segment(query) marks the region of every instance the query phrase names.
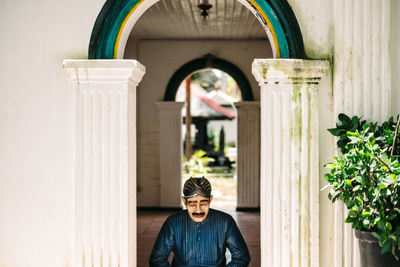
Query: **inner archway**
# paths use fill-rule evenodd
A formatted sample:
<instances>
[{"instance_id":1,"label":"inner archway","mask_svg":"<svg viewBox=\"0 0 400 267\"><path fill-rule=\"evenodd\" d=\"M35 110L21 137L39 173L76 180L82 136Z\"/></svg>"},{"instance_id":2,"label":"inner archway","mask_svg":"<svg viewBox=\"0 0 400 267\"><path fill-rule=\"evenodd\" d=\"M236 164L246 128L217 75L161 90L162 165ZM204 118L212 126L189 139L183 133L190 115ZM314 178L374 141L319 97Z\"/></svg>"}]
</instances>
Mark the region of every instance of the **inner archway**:
<instances>
[{"instance_id":1,"label":"inner archway","mask_svg":"<svg viewBox=\"0 0 400 267\"><path fill-rule=\"evenodd\" d=\"M234 103L241 101L240 89L234 79L226 73L217 69L204 69L195 72L186 77L181 83L174 99L179 102L186 102L182 112L183 121L182 132L183 155L182 184L190 177L203 176L208 178L213 188L212 193L214 197L212 207L216 209L227 211L236 209L237 203L237 114Z\"/></svg>"},{"instance_id":2,"label":"inner archway","mask_svg":"<svg viewBox=\"0 0 400 267\"><path fill-rule=\"evenodd\" d=\"M135 23L148 8L158 1L148 0L142 0L140 1L107 1L96 22L92 35L89 53L89 58L93 59L130 58L135 58L147 65L140 56L127 57L125 48L129 33ZM304 54L302 46L301 34L290 34L294 32L300 33L296 20L287 19L290 17L294 18L293 13L287 3L283 4L282 1L270 1L264 0L244 1L237 1L250 9L256 16L266 30L266 34L271 45L272 54L268 55L254 56L249 54L250 60L250 64L253 58L269 58L274 57L293 58L303 58ZM158 138L156 131L152 127L152 121L157 121L157 118L151 117L143 117L143 112L137 116L142 120L142 124L137 128L148 130L149 135L137 136L146 142L139 149L150 151L153 149L151 142ZM174 70L173 66L172 68L159 71L158 73L169 72L165 75L171 76ZM210 52L222 57L225 51L220 50L219 54L212 51L201 52L203 55ZM201 56L201 54L192 54L192 58ZM251 77L250 71L245 71L247 77ZM241 59L228 59L236 63ZM255 99L259 99L259 93L255 92ZM151 75L151 79L158 80L157 76ZM143 88L139 88L138 95L142 94ZM157 95L158 100L163 100L162 95ZM146 107L143 111L147 111L146 109L154 108L154 103L153 106ZM147 158L141 158L141 160L149 160L151 156ZM136 198L135 193L129 198ZM141 189L139 184L138 188L140 193ZM150 184L155 181L149 180ZM158 194L154 194L155 199Z\"/></svg>"},{"instance_id":3,"label":"inner archway","mask_svg":"<svg viewBox=\"0 0 400 267\"><path fill-rule=\"evenodd\" d=\"M200 70L209 69L212 67L225 73L230 74L240 90L241 97L240 102L236 101L234 110L235 114L235 135L238 139L237 146L237 156L235 160L235 164L237 168L235 175L238 184L236 210L258 210L260 206L259 197L259 189L260 175L259 170L260 159L259 142L260 138L259 115L259 109L258 102L254 102L252 90L246 76L239 68L228 61L208 55L192 60L180 67L174 74L169 81L164 98L165 104L169 101L175 101L175 97L179 87L185 78ZM182 185L178 183L181 180L170 176L169 174L168 185L174 182L179 189ZM172 158L169 156L169 164L163 165L170 169ZM167 170L160 169L160 174L169 173ZM196 124L196 129L199 130L200 126ZM181 175L178 172L171 176ZM170 144L172 141L163 141ZM178 167L180 164L171 164ZM175 116L180 116L177 112ZM177 199L176 204L179 201L176 195ZM163 143L159 144L164 147ZM164 133L159 133L164 136ZM203 140L205 135L203 133ZM199 120L199 118L194 119ZM215 154L215 152L210 153Z\"/></svg>"},{"instance_id":4,"label":"inner archway","mask_svg":"<svg viewBox=\"0 0 400 267\"><path fill-rule=\"evenodd\" d=\"M239 88L241 93L241 97L243 101L253 101L254 99L252 90L249 82L245 74L235 65L228 61L221 58L216 57L211 54L206 54L205 56L192 60L186 63L177 70L170 79L167 86L164 97L163 101L174 101L178 89L182 81L188 76L193 73L202 69L210 68L214 68L222 71L226 73L232 77L237 84Z\"/></svg>"}]
</instances>

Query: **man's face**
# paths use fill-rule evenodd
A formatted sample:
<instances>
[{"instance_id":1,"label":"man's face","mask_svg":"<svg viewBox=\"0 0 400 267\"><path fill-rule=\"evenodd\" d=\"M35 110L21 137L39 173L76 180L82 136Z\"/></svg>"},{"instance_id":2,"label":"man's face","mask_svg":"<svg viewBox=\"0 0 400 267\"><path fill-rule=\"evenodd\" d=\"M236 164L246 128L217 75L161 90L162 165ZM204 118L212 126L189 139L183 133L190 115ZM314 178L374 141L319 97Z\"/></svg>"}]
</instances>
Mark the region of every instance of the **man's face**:
<instances>
[{"instance_id":1,"label":"man's face","mask_svg":"<svg viewBox=\"0 0 400 267\"><path fill-rule=\"evenodd\" d=\"M188 198L189 199L182 198L183 202L185 206L188 211L188 213L192 220L196 222L201 222L205 220L209 211L211 200L212 202L212 195L210 198L206 198L201 196L194 196L196 197Z\"/></svg>"}]
</instances>

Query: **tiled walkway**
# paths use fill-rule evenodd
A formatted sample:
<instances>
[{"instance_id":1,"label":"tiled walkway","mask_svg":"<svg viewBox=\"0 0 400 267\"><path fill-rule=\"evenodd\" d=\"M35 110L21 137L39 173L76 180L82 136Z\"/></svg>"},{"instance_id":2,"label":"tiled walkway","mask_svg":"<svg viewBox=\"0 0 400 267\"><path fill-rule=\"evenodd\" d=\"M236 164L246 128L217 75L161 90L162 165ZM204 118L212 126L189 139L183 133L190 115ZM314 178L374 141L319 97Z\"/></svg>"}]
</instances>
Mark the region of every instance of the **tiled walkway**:
<instances>
[{"instance_id":1,"label":"tiled walkway","mask_svg":"<svg viewBox=\"0 0 400 267\"><path fill-rule=\"evenodd\" d=\"M137 256L137 267L143 267L148 266L148 260L156 238L161 227L166 218L174 212L169 212L161 211L163 212L149 211L138 211L137 220L138 247ZM251 257L250 267L260 267L260 214L257 212L242 212L228 211L236 221L240 230L242 233L250 251Z\"/></svg>"}]
</instances>

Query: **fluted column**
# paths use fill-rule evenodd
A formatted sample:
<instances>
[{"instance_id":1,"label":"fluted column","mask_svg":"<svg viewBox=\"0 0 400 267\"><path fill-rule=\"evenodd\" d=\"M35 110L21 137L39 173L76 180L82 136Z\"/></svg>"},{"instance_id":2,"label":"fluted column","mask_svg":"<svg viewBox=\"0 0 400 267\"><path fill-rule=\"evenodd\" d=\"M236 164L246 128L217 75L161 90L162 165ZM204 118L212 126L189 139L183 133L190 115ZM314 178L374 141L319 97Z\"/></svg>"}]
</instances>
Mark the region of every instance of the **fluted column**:
<instances>
[{"instance_id":1,"label":"fluted column","mask_svg":"<svg viewBox=\"0 0 400 267\"><path fill-rule=\"evenodd\" d=\"M391 97L391 76L389 47L390 29L390 0L333 0L334 48L335 57L334 74L334 115L336 120L338 114L342 112L350 116L357 115L369 120L382 122L390 117ZM334 250L335 256L334 267L359 267L357 245L351 225L343 223L347 211L341 203L335 203L335 246Z\"/></svg>"},{"instance_id":2,"label":"fluted column","mask_svg":"<svg viewBox=\"0 0 400 267\"><path fill-rule=\"evenodd\" d=\"M159 110L160 117L160 207L179 207L182 205L181 201L182 189L181 183L183 146L182 139L182 109L185 102L157 102L157 106Z\"/></svg>"},{"instance_id":3,"label":"fluted column","mask_svg":"<svg viewBox=\"0 0 400 267\"><path fill-rule=\"evenodd\" d=\"M261 244L262 266L281 267L292 267L319 266L319 195L318 114L318 84L321 77L330 64L326 61L291 59L256 59L253 63L252 71L261 87L261 223Z\"/></svg>"},{"instance_id":4,"label":"fluted column","mask_svg":"<svg viewBox=\"0 0 400 267\"><path fill-rule=\"evenodd\" d=\"M245 208L256 208L260 207L260 102L247 102L246 101L234 103L237 110L237 145L238 149L237 160L237 207L239 210Z\"/></svg>"},{"instance_id":5,"label":"fluted column","mask_svg":"<svg viewBox=\"0 0 400 267\"><path fill-rule=\"evenodd\" d=\"M129 267L136 266L136 87L140 81L145 71L144 65L132 60L64 60L63 64L65 69L70 75L74 88L75 102L74 100L75 148L75 264L76 267L90 266Z\"/></svg>"}]
</instances>

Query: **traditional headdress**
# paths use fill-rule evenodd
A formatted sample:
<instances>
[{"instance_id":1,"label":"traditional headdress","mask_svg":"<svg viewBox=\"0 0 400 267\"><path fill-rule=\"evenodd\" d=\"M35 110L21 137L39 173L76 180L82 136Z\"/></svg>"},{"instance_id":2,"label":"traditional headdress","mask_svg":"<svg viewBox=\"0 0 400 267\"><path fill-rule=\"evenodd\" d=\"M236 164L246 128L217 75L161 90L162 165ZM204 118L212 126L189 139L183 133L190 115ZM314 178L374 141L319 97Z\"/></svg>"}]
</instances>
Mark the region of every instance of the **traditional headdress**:
<instances>
[{"instance_id":1,"label":"traditional headdress","mask_svg":"<svg viewBox=\"0 0 400 267\"><path fill-rule=\"evenodd\" d=\"M183 194L185 199L193 197L197 195L208 198L210 198L212 189L210 182L204 177L199 177L195 178L191 177L185 182L183 189Z\"/></svg>"}]
</instances>

